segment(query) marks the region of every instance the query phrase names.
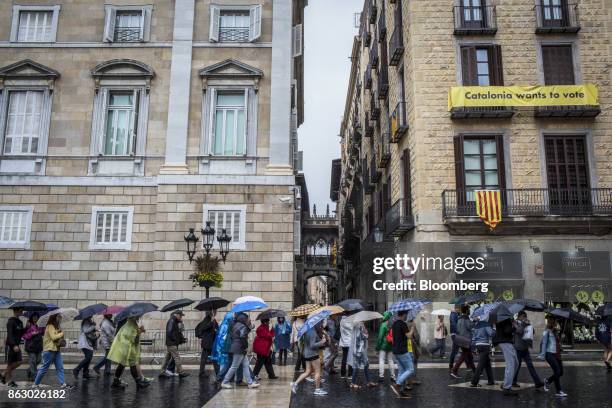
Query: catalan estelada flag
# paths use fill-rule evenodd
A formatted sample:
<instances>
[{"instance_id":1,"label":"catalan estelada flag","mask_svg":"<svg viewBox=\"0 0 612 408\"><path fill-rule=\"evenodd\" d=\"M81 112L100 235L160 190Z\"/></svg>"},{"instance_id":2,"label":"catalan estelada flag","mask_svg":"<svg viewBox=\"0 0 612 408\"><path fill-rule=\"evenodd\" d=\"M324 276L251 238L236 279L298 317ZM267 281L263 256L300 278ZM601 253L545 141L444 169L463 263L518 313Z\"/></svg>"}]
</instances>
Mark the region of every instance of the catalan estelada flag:
<instances>
[{"instance_id":1,"label":"catalan estelada flag","mask_svg":"<svg viewBox=\"0 0 612 408\"><path fill-rule=\"evenodd\" d=\"M501 194L500 190L476 190L475 193L477 214L492 231L502 220L502 211Z\"/></svg>"}]
</instances>

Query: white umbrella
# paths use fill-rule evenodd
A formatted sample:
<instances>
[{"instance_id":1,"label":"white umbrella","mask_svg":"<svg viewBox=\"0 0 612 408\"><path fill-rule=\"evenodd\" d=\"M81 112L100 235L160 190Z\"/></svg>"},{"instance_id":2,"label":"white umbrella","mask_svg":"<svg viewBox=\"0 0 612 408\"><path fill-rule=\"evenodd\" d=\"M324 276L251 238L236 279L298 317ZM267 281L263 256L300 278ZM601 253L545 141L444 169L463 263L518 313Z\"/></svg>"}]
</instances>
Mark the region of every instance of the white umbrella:
<instances>
[{"instance_id":1,"label":"white umbrella","mask_svg":"<svg viewBox=\"0 0 612 408\"><path fill-rule=\"evenodd\" d=\"M436 316L441 315L446 316L450 316L451 312L450 310L446 309L436 309L438 310L433 310L431 313L432 316Z\"/></svg>"},{"instance_id":2,"label":"white umbrella","mask_svg":"<svg viewBox=\"0 0 612 408\"><path fill-rule=\"evenodd\" d=\"M346 322L352 325L357 324L355 323L363 322L371 320L381 319L383 317L380 313L373 311L361 311L357 313L346 318Z\"/></svg>"},{"instance_id":3,"label":"white umbrella","mask_svg":"<svg viewBox=\"0 0 612 408\"><path fill-rule=\"evenodd\" d=\"M233 303L235 305L242 303L249 302L251 301L265 303L265 302L262 298L254 296L244 296L236 299Z\"/></svg>"},{"instance_id":4,"label":"white umbrella","mask_svg":"<svg viewBox=\"0 0 612 408\"><path fill-rule=\"evenodd\" d=\"M41 327L46 326L50 317L54 315L61 315L63 320L73 320L79 313L78 309L72 308L60 308L53 310L40 317L38 321L37 320L37 325Z\"/></svg>"}]
</instances>

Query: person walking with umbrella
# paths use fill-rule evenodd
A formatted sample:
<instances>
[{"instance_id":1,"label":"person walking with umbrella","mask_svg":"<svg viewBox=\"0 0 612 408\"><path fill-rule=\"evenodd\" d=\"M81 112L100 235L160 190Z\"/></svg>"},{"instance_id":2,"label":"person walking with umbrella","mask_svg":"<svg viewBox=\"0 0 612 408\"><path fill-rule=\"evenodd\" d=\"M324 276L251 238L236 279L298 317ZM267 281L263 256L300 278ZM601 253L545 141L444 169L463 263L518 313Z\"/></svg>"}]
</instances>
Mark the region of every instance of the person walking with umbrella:
<instances>
[{"instance_id":1,"label":"person walking with umbrella","mask_svg":"<svg viewBox=\"0 0 612 408\"><path fill-rule=\"evenodd\" d=\"M458 323L460 307L457 305L455 305L454 310L450 314L449 319L451 342L451 352L449 358L449 370L452 371L457 353L459 352L459 345L455 342L455 338L457 331L457 323Z\"/></svg>"},{"instance_id":2,"label":"person walking with umbrella","mask_svg":"<svg viewBox=\"0 0 612 408\"><path fill-rule=\"evenodd\" d=\"M84 319L81 324L81 328L78 340L78 348L83 352L84 357L76 367L72 371L75 380L77 380L81 371L83 372L83 379L86 380L93 378L89 374L89 366L93 357L94 350L97 348L97 342L99 335L98 331L96 329L96 323L89 317Z\"/></svg>"},{"instance_id":3,"label":"person walking with umbrella","mask_svg":"<svg viewBox=\"0 0 612 408\"><path fill-rule=\"evenodd\" d=\"M108 359L117 364L113 382L111 386L114 388L124 388L128 385L120 380L126 366L130 368L130 372L138 388L145 388L150 384L142 376L138 368L140 361L140 335L145 332L144 326L138 324L138 316L130 316L118 331L114 339L107 357Z\"/></svg>"},{"instance_id":4,"label":"person walking with umbrella","mask_svg":"<svg viewBox=\"0 0 612 408\"><path fill-rule=\"evenodd\" d=\"M27 372L28 381L33 381L38 371L38 366L42 360L43 343L44 329L38 326L37 323L39 316L38 312L33 312L30 316L26 325L26 330L22 337L25 342L25 349L28 353L29 365Z\"/></svg>"},{"instance_id":5,"label":"person walking with umbrella","mask_svg":"<svg viewBox=\"0 0 612 408\"><path fill-rule=\"evenodd\" d=\"M201 346L202 350L200 358L199 377L203 378L207 378L206 369L206 365L212 352L214 341L219 328L219 325L216 320L216 315L217 311L213 309L214 310L206 310L204 319L195 327L195 336L201 339ZM212 361L215 374L219 373L219 365L216 361Z\"/></svg>"},{"instance_id":6,"label":"person walking with umbrella","mask_svg":"<svg viewBox=\"0 0 612 408\"><path fill-rule=\"evenodd\" d=\"M48 318L43 339L43 347L42 364L37 373L34 382L33 388L38 388L52 362L54 364L56 375L62 389L72 389L73 385L68 385L65 381L63 362L60 348L66 345L64 333L60 328L62 317L60 314L54 314Z\"/></svg>"},{"instance_id":7,"label":"person walking with umbrella","mask_svg":"<svg viewBox=\"0 0 612 408\"><path fill-rule=\"evenodd\" d=\"M495 323L495 335L493 339L493 345L499 347L502 352L505 364L504 377L502 387L506 396L517 395L516 391L512 389L513 380L518 366L518 360L514 344L514 335L515 329L513 323L512 314L508 311L506 306L502 304L490 312L490 317Z\"/></svg>"},{"instance_id":8,"label":"person walking with umbrella","mask_svg":"<svg viewBox=\"0 0 612 408\"><path fill-rule=\"evenodd\" d=\"M392 351L398 365L398 373L395 382L391 384L391 388L398 398L409 398L412 396L405 389L406 381L413 375L414 370L412 354L409 350L409 340L412 336L414 332L414 325L410 329L406 322L408 314L408 310L402 310L397 313L397 317L393 323L391 330L392 338Z\"/></svg>"},{"instance_id":9,"label":"person walking with umbrella","mask_svg":"<svg viewBox=\"0 0 612 408\"><path fill-rule=\"evenodd\" d=\"M168 367L171 361L173 360L179 377L183 378L191 375L183 370L181 362L181 358L178 352L178 346L186 342L186 340L181 331L180 326L184 313L179 310L172 313L166 325L166 353L164 362L161 368L160 377L168 377L172 376L172 373L168 371Z\"/></svg>"},{"instance_id":10,"label":"person walking with umbrella","mask_svg":"<svg viewBox=\"0 0 612 408\"><path fill-rule=\"evenodd\" d=\"M6 325L7 329L6 346L6 359L7 365L3 374L0 374L0 379L4 385L5 383L10 387L16 387L17 385L12 379L12 372L22 364L22 353L20 347L21 339L25 331L24 330L23 322L19 318L23 312L23 308L12 307L13 316L8 319Z\"/></svg>"},{"instance_id":11,"label":"person walking with umbrella","mask_svg":"<svg viewBox=\"0 0 612 408\"><path fill-rule=\"evenodd\" d=\"M567 397L567 394L562 390L561 386L560 379L563 374L563 366L561 358L561 345L558 330L555 319L550 316L547 319L547 324L542 336L541 347L541 351L537 358L539 358L546 361L553 371L553 375L546 379L544 386L545 391L549 390L550 383L554 382L557 393L555 395L562 398Z\"/></svg>"},{"instance_id":12,"label":"person walking with umbrella","mask_svg":"<svg viewBox=\"0 0 612 408\"><path fill-rule=\"evenodd\" d=\"M307 329L308 319L301 330L303 334L303 356L306 363L306 369L295 381L291 383L291 390L294 394L297 393L297 388L300 383L314 373L314 379L315 387L314 396L324 396L328 393L321 388L321 366L319 350L326 346L326 340L324 336L320 335L324 319L329 316L329 312L325 313L321 312L318 316L316 315L309 318L319 320L314 325ZM325 317L318 319L322 315ZM298 338L300 337L298 333Z\"/></svg>"},{"instance_id":13,"label":"person walking with umbrella","mask_svg":"<svg viewBox=\"0 0 612 408\"><path fill-rule=\"evenodd\" d=\"M116 333L116 329L114 324L112 320L112 314L103 314L103 319L100 325L100 346L104 349L105 353L104 357L102 357L94 367L93 370L100 376L100 368L104 366L105 367L104 374L107 376L111 374L111 361L107 357L109 352Z\"/></svg>"},{"instance_id":14,"label":"person walking with umbrella","mask_svg":"<svg viewBox=\"0 0 612 408\"><path fill-rule=\"evenodd\" d=\"M256 331L256 336L253 345L253 350L256 354L257 358L253 373L258 381L260 369L265 366L266 371L269 379L278 379L274 372L271 356L272 352L272 347L274 340L274 330L269 325L271 320L266 318L261 320L261 323Z\"/></svg>"},{"instance_id":15,"label":"person walking with umbrella","mask_svg":"<svg viewBox=\"0 0 612 408\"><path fill-rule=\"evenodd\" d=\"M458 373L458 371L464 361L465 361L467 367L473 371L476 369L473 361L473 357L471 349L471 344L473 324L468 315L469 308L466 304L461 307L461 314L457 320L456 331L453 341L461 350L461 354L452 368L450 375L455 378L461 378Z\"/></svg>"},{"instance_id":16,"label":"person walking with umbrella","mask_svg":"<svg viewBox=\"0 0 612 408\"><path fill-rule=\"evenodd\" d=\"M540 378L533 364L529 351L533 344L533 337L534 331L533 327L528 319L525 311L520 311L517 318L514 322L514 326L515 330L514 335L514 346L516 350L518 362L516 372L514 376L512 387L519 387L518 380L518 376L523 360L525 361L529 372L534 382L536 388L540 388L544 386L543 382Z\"/></svg>"},{"instance_id":17,"label":"person walking with umbrella","mask_svg":"<svg viewBox=\"0 0 612 408\"><path fill-rule=\"evenodd\" d=\"M446 326L444 322L444 315L437 315L437 316L434 328L434 336L435 346L430 350L430 354L434 357L435 353L439 351L439 358L444 360L444 356L446 347L446 343L447 331Z\"/></svg>"},{"instance_id":18,"label":"person walking with umbrella","mask_svg":"<svg viewBox=\"0 0 612 408\"><path fill-rule=\"evenodd\" d=\"M367 354L368 346L368 334L367 330L362 322L358 322L353 325L352 341L349 354L350 364L353 369L352 377L350 387L353 390L358 390L362 388L357 383L357 381L360 368L364 370L364 374L366 381L366 385L369 387L376 387L378 384L370 380L369 369L369 363Z\"/></svg>"},{"instance_id":19,"label":"person walking with umbrella","mask_svg":"<svg viewBox=\"0 0 612 408\"><path fill-rule=\"evenodd\" d=\"M339 345L342 349L341 372L341 378L352 378L353 369L349 362L348 364L349 353L349 349L352 342L352 337L353 329L352 325L345 320L348 318L348 312L342 315L340 322L340 332L341 336L340 338ZM347 363L348 365L348 371L347 368Z\"/></svg>"},{"instance_id":20,"label":"person walking with umbrella","mask_svg":"<svg viewBox=\"0 0 612 408\"><path fill-rule=\"evenodd\" d=\"M287 364L287 358L288 350L290 347L290 342L292 331L291 325L287 322L283 316L277 317L277 323L274 327L274 333L275 331L274 340L275 346L278 351L278 359L279 365L283 366Z\"/></svg>"},{"instance_id":21,"label":"person walking with umbrella","mask_svg":"<svg viewBox=\"0 0 612 408\"><path fill-rule=\"evenodd\" d=\"M388 311L385 311L382 319L382 323L379 329L376 346L376 351L378 352L379 362L379 382L383 384L385 375L385 360L387 360L391 379L393 382L395 379L395 370L391 343L388 342L386 338L391 328L389 326L389 321L392 317L392 313Z\"/></svg>"},{"instance_id":22,"label":"person walking with umbrella","mask_svg":"<svg viewBox=\"0 0 612 408\"><path fill-rule=\"evenodd\" d=\"M250 370L249 361L246 355L248 347L248 337L251 330L251 323L248 315L243 312L238 312L229 333L231 341L229 352L233 355L231 365L224 377L221 387L225 389L229 389L234 388L229 383L236 373L239 367L242 367L242 372L246 379L249 388L255 388L259 387L259 383L254 382L251 376Z\"/></svg>"},{"instance_id":23,"label":"person walking with umbrella","mask_svg":"<svg viewBox=\"0 0 612 408\"><path fill-rule=\"evenodd\" d=\"M488 381L488 385L495 385L491 363L491 339L494 334L494 331L489 322L485 320L481 320L480 317L476 317L477 321L474 327L472 335L472 342L475 346L478 354L478 365L471 382L471 387L479 387L479 381L483 371L486 371Z\"/></svg>"},{"instance_id":24,"label":"person walking with umbrella","mask_svg":"<svg viewBox=\"0 0 612 408\"><path fill-rule=\"evenodd\" d=\"M301 328L304 324L304 316L298 316L293 319L290 337L291 348L295 357L295 373L299 372L306 369L306 363L303 356L301 348L299 347L298 338L298 333Z\"/></svg>"}]
</instances>

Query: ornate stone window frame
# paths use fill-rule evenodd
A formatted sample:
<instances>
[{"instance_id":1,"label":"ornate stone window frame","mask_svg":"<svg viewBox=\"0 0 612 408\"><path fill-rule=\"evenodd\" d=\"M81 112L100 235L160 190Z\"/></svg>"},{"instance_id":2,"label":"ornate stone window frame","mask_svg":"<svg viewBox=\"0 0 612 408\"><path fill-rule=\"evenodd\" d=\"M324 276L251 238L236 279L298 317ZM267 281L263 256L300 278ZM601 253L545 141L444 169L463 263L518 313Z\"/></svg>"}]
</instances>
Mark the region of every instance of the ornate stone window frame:
<instances>
[{"instance_id":1,"label":"ornate stone window frame","mask_svg":"<svg viewBox=\"0 0 612 408\"><path fill-rule=\"evenodd\" d=\"M111 5L107 4L105 7L105 16L104 25L103 42L110 43L117 43L121 44L125 42L118 42L114 40L116 15L117 12L127 11L140 12L141 14L141 28L139 42L146 42L150 41L151 20L153 8L153 5L145 5L141 6L133 5Z\"/></svg>"},{"instance_id":2,"label":"ornate stone window frame","mask_svg":"<svg viewBox=\"0 0 612 408\"><path fill-rule=\"evenodd\" d=\"M134 206L93 206L91 212L90 240L89 245L89 250L115 251L120 250L127 251L131 251L132 241L133 222ZM96 242L97 216L99 212L118 212L127 213L126 238L126 242L100 244Z\"/></svg>"},{"instance_id":3,"label":"ornate stone window frame","mask_svg":"<svg viewBox=\"0 0 612 408\"><path fill-rule=\"evenodd\" d=\"M199 174L256 174L257 143L258 135L257 129L258 105L258 93L260 80L263 76L263 71L239 61L232 59L228 59L200 70L199 75L202 81L202 117ZM242 156L214 156L211 151L214 116L215 96L218 91L228 91L226 90L243 91L247 93L247 123L246 154Z\"/></svg>"},{"instance_id":4,"label":"ornate stone window frame","mask_svg":"<svg viewBox=\"0 0 612 408\"><path fill-rule=\"evenodd\" d=\"M28 59L0 68L0 174L18 174L43 175L45 171L53 93L55 82L60 76L59 72ZM4 155L4 142L6 127L9 96L12 91L36 90L44 92L42 104L38 145L37 153L26 155Z\"/></svg>"},{"instance_id":5,"label":"ornate stone window frame","mask_svg":"<svg viewBox=\"0 0 612 408\"><path fill-rule=\"evenodd\" d=\"M13 5L12 12L12 20L10 36L10 42L18 42L19 20L21 11L40 11L53 12L52 21L51 41L42 43L56 42L59 13L61 8L61 5Z\"/></svg>"},{"instance_id":6,"label":"ornate stone window frame","mask_svg":"<svg viewBox=\"0 0 612 408\"><path fill-rule=\"evenodd\" d=\"M227 228L227 234L233 237L230 243L229 248L232 250L242 251L246 250L246 228L247 204L203 204L203 221L202 225L205 225L208 220L208 211L217 211L240 212L240 223L239 227L240 237L236 237L232 236L232 231ZM219 245L215 238L213 249L218 249ZM216 235L222 234L220 228L217 228ZM214 223L210 225L214 228Z\"/></svg>"},{"instance_id":7,"label":"ornate stone window frame","mask_svg":"<svg viewBox=\"0 0 612 408\"><path fill-rule=\"evenodd\" d=\"M141 62L128 59L117 59L104 62L96 66L91 72L94 81L95 91L93 108L90 153L91 157L89 161L88 175L121 175L144 176L144 164L148 122L149 94L152 80L155 74L152 68ZM138 108L139 113L136 125L136 131L135 152L125 156L112 156L104 154L104 148L107 108L109 93L116 90L123 91L140 91L140 98Z\"/></svg>"}]
</instances>

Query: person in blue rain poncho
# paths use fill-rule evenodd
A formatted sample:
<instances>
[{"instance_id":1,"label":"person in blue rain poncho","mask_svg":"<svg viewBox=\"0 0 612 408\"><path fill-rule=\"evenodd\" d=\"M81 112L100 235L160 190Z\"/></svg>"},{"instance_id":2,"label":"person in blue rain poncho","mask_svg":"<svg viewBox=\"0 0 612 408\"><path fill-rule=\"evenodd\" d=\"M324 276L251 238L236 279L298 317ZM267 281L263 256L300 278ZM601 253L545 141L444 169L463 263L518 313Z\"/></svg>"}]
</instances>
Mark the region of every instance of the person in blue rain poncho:
<instances>
[{"instance_id":1,"label":"person in blue rain poncho","mask_svg":"<svg viewBox=\"0 0 612 408\"><path fill-rule=\"evenodd\" d=\"M210 358L211 360L216 361L220 368L217 377L217 382L219 385L229 369L231 361L228 354L229 350L227 339L228 339L233 320L233 313L228 312L221 323L213 344L212 356Z\"/></svg>"}]
</instances>

